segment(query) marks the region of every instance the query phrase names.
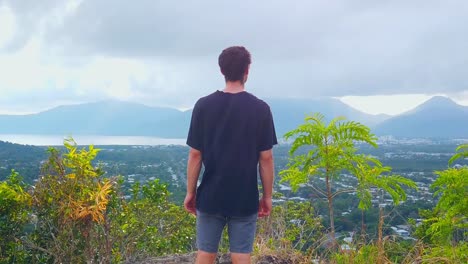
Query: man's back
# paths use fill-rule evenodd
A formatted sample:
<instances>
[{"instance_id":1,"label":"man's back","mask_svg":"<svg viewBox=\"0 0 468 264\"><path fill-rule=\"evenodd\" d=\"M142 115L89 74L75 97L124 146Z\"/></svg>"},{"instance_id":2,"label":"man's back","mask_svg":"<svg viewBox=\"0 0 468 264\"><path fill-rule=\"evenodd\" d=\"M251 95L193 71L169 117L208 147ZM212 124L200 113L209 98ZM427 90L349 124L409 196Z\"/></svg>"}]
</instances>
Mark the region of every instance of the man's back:
<instances>
[{"instance_id":1,"label":"man's back","mask_svg":"<svg viewBox=\"0 0 468 264\"><path fill-rule=\"evenodd\" d=\"M277 142L271 112L268 105L245 91L245 84L248 78L251 61L251 55L243 46L233 46L223 50L217 60L226 82L223 92L217 91L198 100L193 110L187 143L190 147L187 164L187 193L183 203L187 211L197 216L197 263L214 263L223 229L227 224L232 263L250 263L250 254L253 249L257 218L270 215L272 205L274 166L272 148ZM257 182L257 164L264 193L259 201ZM197 183L202 164L206 165L201 185L197 188Z\"/></svg>"},{"instance_id":2,"label":"man's back","mask_svg":"<svg viewBox=\"0 0 468 264\"><path fill-rule=\"evenodd\" d=\"M216 213L228 216L247 216L258 211L257 165L260 151L270 149L276 142L276 136L274 131L271 113L268 105L248 92L228 93L217 91L200 99L193 110L191 126L187 143L192 147L201 151L205 170L201 184L197 192L197 207L200 211L208 213Z\"/></svg>"}]
</instances>

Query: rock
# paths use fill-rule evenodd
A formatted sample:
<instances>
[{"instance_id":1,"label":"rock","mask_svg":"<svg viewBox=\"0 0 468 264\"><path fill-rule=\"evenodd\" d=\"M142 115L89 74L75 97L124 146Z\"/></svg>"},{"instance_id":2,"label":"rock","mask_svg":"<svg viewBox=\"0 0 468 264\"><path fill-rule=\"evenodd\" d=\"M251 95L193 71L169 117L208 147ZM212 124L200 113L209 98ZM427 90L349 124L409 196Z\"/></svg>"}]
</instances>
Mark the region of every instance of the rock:
<instances>
[{"instance_id":1,"label":"rock","mask_svg":"<svg viewBox=\"0 0 468 264\"><path fill-rule=\"evenodd\" d=\"M228 253L224 254L219 254L217 258L216 264L230 264L232 263L231 259L230 254L226 254Z\"/></svg>"}]
</instances>

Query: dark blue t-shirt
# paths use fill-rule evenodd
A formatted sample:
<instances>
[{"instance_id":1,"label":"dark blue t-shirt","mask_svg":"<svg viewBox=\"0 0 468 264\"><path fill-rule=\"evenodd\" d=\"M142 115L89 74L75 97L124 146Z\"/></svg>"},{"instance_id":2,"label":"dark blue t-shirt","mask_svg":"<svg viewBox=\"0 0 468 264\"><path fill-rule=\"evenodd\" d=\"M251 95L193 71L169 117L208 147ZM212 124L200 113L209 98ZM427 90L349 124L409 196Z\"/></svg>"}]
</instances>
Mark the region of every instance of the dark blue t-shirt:
<instances>
[{"instance_id":1,"label":"dark blue t-shirt","mask_svg":"<svg viewBox=\"0 0 468 264\"><path fill-rule=\"evenodd\" d=\"M270 150L277 142L272 115L269 106L263 101L248 92L242 92L233 94L217 91L198 100L193 110L191 122L187 140L187 145L202 152L203 163L205 168L201 183L197 190L196 205L198 210L202 212L227 216L248 216L257 212L259 199L257 174L260 151Z\"/></svg>"}]
</instances>

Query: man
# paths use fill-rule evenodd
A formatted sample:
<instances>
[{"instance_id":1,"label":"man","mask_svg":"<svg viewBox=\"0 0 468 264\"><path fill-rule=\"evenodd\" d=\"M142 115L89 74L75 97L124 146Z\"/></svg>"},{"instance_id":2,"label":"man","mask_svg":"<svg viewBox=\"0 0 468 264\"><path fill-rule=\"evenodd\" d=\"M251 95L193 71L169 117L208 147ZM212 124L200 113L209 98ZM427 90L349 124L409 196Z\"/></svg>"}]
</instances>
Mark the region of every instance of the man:
<instances>
[{"instance_id":1,"label":"man","mask_svg":"<svg viewBox=\"0 0 468 264\"><path fill-rule=\"evenodd\" d=\"M272 152L272 148L277 142L271 111L267 104L244 90L244 85L248 77L251 60L250 54L244 47L234 46L223 50L218 59L221 72L225 76L226 85L223 91L217 91L198 100L193 110L187 143L190 147L187 172L187 193L184 204L187 211L197 216L197 245L198 249L197 264L214 263L223 229L227 223L231 256L233 263L249 263L255 235L257 217L267 216L271 213L274 170ZM263 188L263 196L259 201L257 171L258 166ZM202 162L205 168L200 186L196 188Z\"/></svg>"}]
</instances>

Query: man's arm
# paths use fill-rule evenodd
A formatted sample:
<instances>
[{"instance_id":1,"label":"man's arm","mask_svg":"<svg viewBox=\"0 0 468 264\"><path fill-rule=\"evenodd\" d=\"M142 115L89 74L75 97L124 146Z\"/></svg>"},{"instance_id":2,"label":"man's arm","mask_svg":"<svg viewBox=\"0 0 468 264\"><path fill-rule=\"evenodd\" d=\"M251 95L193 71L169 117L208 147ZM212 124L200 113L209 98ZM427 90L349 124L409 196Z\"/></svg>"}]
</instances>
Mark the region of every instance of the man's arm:
<instances>
[{"instance_id":1,"label":"man's arm","mask_svg":"<svg viewBox=\"0 0 468 264\"><path fill-rule=\"evenodd\" d=\"M274 165L272 148L268 150L260 152L259 163L259 170L263 188L263 195L260 201L259 211L258 215L261 217L267 216L271 213L272 205L273 182L274 178Z\"/></svg>"},{"instance_id":2,"label":"man's arm","mask_svg":"<svg viewBox=\"0 0 468 264\"><path fill-rule=\"evenodd\" d=\"M192 214L196 215L196 189L202 162L202 155L200 151L190 147L188 158L187 167L187 192L186 197L184 201L184 206L187 211Z\"/></svg>"}]
</instances>

